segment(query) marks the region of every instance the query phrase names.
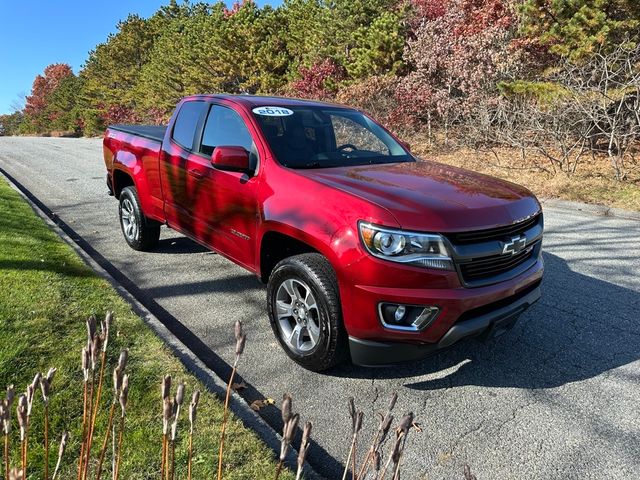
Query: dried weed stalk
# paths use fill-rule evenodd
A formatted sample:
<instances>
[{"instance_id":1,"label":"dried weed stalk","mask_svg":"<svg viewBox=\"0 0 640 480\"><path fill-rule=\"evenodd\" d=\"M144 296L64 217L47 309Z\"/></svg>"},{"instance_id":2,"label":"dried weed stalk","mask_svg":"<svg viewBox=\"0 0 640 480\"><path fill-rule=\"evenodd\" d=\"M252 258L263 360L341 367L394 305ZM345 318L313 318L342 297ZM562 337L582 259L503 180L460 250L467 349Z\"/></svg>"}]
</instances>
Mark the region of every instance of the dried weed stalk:
<instances>
[{"instance_id":1,"label":"dried weed stalk","mask_svg":"<svg viewBox=\"0 0 640 480\"><path fill-rule=\"evenodd\" d=\"M279 478L283 465L292 443L299 420L299 416L297 413L289 416L289 417L283 428L283 434L281 442L281 449L278 463L275 476L275 480Z\"/></svg>"},{"instance_id":2,"label":"dried weed stalk","mask_svg":"<svg viewBox=\"0 0 640 480\"><path fill-rule=\"evenodd\" d=\"M184 390L185 388L184 383L180 383L177 387L173 402L173 407L171 428L170 435L170 450L171 456L169 478L172 480L175 478L175 445L177 434L177 429L179 417L184 399Z\"/></svg>"},{"instance_id":3,"label":"dried weed stalk","mask_svg":"<svg viewBox=\"0 0 640 480\"><path fill-rule=\"evenodd\" d=\"M52 382L56 372L56 368L50 368L46 375L43 375L40 380L40 384L44 407L44 447L45 451L44 468L44 476L45 480L49 480L49 406L51 387Z\"/></svg>"},{"instance_id":4,"label":"dried weed stalk","mask_svg":"<svg viewBox=\"0 0 640 480\"><path fill-rule=\"evenodd\" d=\"M162 410L163 427L162 430L162 443L161 478L164 480L168 479L168 469L167 465L168 461L168 450L169 434L173 409L170 395L172 379L170 375L163 376L163 378L161 385Z\"/></svg>"},{"instance_id":5,"label":"dried weed stalk","mask_svg":"<svg viewBox=\"0 0 640 480\"><path fill-rule=\"evenodd\" d=\"M20 430L21 452L21 471L24 472L26 471L26 448L27 422L27 399L26 395L22 394L18 397L18 401L16 409L16 413Z\"/></svg>"},{"instance_id":6,"label":"dried weed stalk","mask_svg":"<svg viewBox=\"0 0 640 480\"><path fill-rule=\"evenodd\" d=\"M92 345L90 339L86 346L82 348L81 357L81 367L83 374L83 406L82 429L82 433L79 460L78 465L77 480L81 480L83 473L85 448L87 433L87 420L89 408L89 403L88 399L89 393L90 369L91 357L91 351ZM86 321L87 331L89 338L93 335L92 330L95 330L95 317L91 317Z\"/></svg>"},{"instance_id":7,"label":"dried weed stalk","mask_svg":"<svg viewBox=\"0 0 640 480\"><path fill-rule=\"evenodd\" d=\"M100 480L105 456L111 431L113 427L113 419L116 406L119 400L123 382L123 377L125 368L128 361L128 350L125 349L120 352L118 363L113 372L113 398L111 403L105 435L100 452L98 464L96 472L96 480Z\"/></svg>"},{"instance_id":8,"label":"dried weed stalk","mask_svg":"<svg viewBox=\"0 0 640 480\"><path fill-rule=\"evenodd\" d=\"M354 398L350 397L348 402L349 412L352 422L352 438L351 445L345 465L345 468L343 473L342 480L346 480L349 468L349 464L351 463L352 475L352 479L356 479L357 438L362 426L364 413L362 411L356 410L355 405Z\"/></svg>"},{"instance_id":9,"label":"dried weed stalk","mask_svg":"<svg viewBox=\"0 0 640 480\"><path fill-rule=\"evenodd\" d=\"M242 323L240 321L236 321L234 327L234 332L236 340L235 358L231 374L227 386L223 414L223 420L221 428L220 441L218 457L218 461L217 480L222 480L222 475L223 457L226 429L228 417L228 407L231 393L231 389L239 360L244 350L246 342L246 335L243 331Z\"/></svg>"},{"instance_id":10,"label":"dried weed stalk","mask_svg":"<svg viewBox=\"0 0 640 480\"><path fill-rule=\"evenodd\" d=\"M41 374L37 372L31 384L27 385L26 398L27 405L26 410L26 420L24 440L24 461L23 474L26 479L27 477L27 469L28 447L30 420L31 416L36 393L39 389Z\"/></svg>"},{"instance_id":11,"label":"dried weed stalk","mask_svg":"<svg viewBox=\"0 0 640 480\"><path fill-rule=\"evenodd\" d=\"M94 332L92 340L92 369L95 370L95 364L97 360L98 353L100 350L100 366L98 378L98 386L95 399L92 399L93 407L91 414L86 452L85 467L83 477L86 480L88 473L94 432L97 415L99 410L104 378L104 374L106 363L106 355L109 338L110 329L113 317L113 312L107 312L105 318L101 323L101 333Z\"/></svg>"},{"instance_id":12,"label":"dried weed stalk","mask_svg":"<svg viewBox=\"0 0 640 480\"><path fill-rule=\"evenodd\" d=\"M393 416L391 413L396 404L398 396L396 392L394 392L391 398L385 415L383 417L380 413L380 422L370 447L356 478L361 479L365 479L377 451L379 460L380 456L380 450L385 441L391 426L393 420Z\"/></svg>"},{"instance_id":13,"label":"dried weed stalk","mask_svg":"<svg viewBox=\"0 0 640 480\"><path fill-rule=\"evenodd\" d=\"M58 456L56 464L52 478L52 480L56 479L60 469L63 456L65 451L69 436L68 432L64 432L61 439L58 452Z\"/></svg>"},{"instance_id":14,"label":"dried weed stalk","mask_svg":"<svg viewBox=\"0 0 640 480\"><path fill-rule=\"evenodd\" d=\"M301 480L305 461L310 442L310 436L312 428L311 422L306 422L303 430L303 434L297 460L297 467L296 480Z\"/></svg>"},{"instance_id":15,"label":"dried weed stalk","mask_svg":"<svg viewBox=\"0 0 640 480\"><path fill-rule=\"evenodd\" d=\"M115 463L115 469L113 473L113 479L118 480L121 461L121 457L126 411L128 401L129 385L129 375L126 374L123 376L122 387L120 391L119 401L121 409L121 413L119 431L119 435L116 452L114 453Z\"/></svg>"},{"instance_id":16,"label":"dried weed stalk","mask_svg":"<svg viewBox=\"0 0 640 480\"><path fill-rule=\"evenodd\" d=\"M401 420L396 430L396 438L391 451L391 454L388 458L382 471L379 476L376 477L377 480L383 480L392 461L394 463L392 480L395 480L399 478L400 464L401 457L403 453L406 440L409 431L414 425L414 416L412 412L408 412Z\"/></svg>"},{"instance_id":17,"label":"dried weed stalk","mask_svg":"<svg viewBox=\"0 0 640 480\"><path fill-rule=\"evenodd\" d=\"M197 408L199 401L200 395L200 391L197 390L193 393L191 402L189 406L189 419L190 425L189 434L188 457L188 480L192 480L192 468L193 446L193 438L194 430L197 414Z\"/></svg>"},{"instance_id":18,"label":"dried weed stalk","mask_svg":"<svg viewBox=\"0 0 640 480\"><path fill-rule=\"evenodd\" d=\"M2 428L4 436L4 448L5 478L9 478L10 467L9 464L9 442L11 430L11 410L15 396L15 389L13 385L10 385L7 389L5 398L2 402L3 415L2 416Z\"/></svg>"}]
</instances>

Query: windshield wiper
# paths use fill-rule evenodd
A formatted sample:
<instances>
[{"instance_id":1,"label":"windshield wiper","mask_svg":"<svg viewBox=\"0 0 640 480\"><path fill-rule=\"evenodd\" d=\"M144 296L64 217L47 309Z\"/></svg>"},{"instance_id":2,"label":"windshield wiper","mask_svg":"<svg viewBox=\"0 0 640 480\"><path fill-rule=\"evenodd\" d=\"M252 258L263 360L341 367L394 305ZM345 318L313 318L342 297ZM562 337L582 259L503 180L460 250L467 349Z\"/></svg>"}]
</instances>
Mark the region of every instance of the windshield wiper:
<instances>
[{"instance_id":1,"label":"windshield wiper","mask_svg":"<svg viewBox=\"0 0 640 480\"><path fill-rule=\"evenodd\" d=\"M294 168L303 169L324 168L330 168L340 166L335 164L322 163L318 161L313 161L299 167L292 167Z\"/></svg>"}]
</instances>

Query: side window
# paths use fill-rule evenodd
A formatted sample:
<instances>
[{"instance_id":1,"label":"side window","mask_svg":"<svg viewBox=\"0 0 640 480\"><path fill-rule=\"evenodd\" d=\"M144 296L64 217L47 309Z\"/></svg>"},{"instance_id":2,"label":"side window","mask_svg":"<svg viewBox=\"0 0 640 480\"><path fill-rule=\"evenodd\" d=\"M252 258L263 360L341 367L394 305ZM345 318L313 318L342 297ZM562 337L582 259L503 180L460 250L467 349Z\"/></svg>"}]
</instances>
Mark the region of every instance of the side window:
<instances>
[{"instance_id":1,"label":"side window","mask_svg":"<svg viewBox=\"0 0 640 480\"><path fill-rule=\"evenodd\" d=\"M193 141L199 119L202 112L205 106L205 102L199 101L192 101L183 104L178 113L173 127L172 138L184 148L191 149L193 145Z\"/></svg>"},{"instance_id":2,"label":"side window","mask_svg":"<svg viewBox=\"0 0 640 480\"><path fill-rule=\"evenodd\" d=\"M200 148L200 153L207 155L211 155L216 146L241 146L254 155L256 150L250 133L245 123L238 113L229 108L216 105L213 105L210 110L205 123L202 140Z\"/></svg>"}]
</instances>

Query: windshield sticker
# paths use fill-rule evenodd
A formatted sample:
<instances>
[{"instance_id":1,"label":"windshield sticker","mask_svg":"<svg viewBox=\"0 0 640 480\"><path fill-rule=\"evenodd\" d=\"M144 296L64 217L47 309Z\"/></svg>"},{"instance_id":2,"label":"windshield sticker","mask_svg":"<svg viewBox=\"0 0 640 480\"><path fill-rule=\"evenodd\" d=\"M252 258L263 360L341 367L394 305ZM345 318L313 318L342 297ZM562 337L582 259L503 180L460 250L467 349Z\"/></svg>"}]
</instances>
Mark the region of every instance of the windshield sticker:
<instances>
[{"instance_id":1,"label":"windshield sticker","mask_svg":"<svg viewBox=\"0 0 640 480\"><path fill-rule=\"evenodd\" d=\"M263 106L261 107L257 107L253 109L253 113L264 116L271 116L278 117L294 115L292 110L282 107L270 106Z\"/></svg>"}]
</instances>

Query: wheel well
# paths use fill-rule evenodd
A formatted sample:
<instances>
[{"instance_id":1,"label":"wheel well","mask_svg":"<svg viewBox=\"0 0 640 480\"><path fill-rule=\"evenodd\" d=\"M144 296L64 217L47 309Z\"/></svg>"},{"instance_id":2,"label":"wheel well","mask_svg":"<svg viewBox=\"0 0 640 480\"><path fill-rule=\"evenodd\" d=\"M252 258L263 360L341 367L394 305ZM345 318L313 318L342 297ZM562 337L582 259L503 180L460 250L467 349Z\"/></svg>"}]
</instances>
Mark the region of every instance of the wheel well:
<instances>
[{"instance_id":1,"label":"wheel well","mask_svg":"<svg viewBox=\"0 0 640 480\"><path fill-rule=\"evenodd\" d=\"M119 198L120 193L125 187L130 186L135 186L133 179L126 173L120 170L114 170L112 184L113 182L113 191L116 198Z\"/></svg>"},{"instance_id":2,"label":"wheel well","mask_svg":"<svg viewBox=\"0 0 640 480\"><path fill-rule=\"evenodd\" d=\"M261 243L260 262L261 280L266 283L274 267L282 260L288 257L304 253L318 253L316 249L301 241L287 235L276 232L267 232L264 236Z\"/></svg>"}]
</instances>

